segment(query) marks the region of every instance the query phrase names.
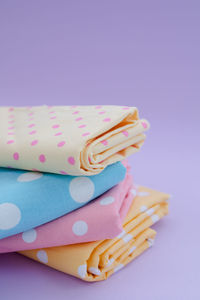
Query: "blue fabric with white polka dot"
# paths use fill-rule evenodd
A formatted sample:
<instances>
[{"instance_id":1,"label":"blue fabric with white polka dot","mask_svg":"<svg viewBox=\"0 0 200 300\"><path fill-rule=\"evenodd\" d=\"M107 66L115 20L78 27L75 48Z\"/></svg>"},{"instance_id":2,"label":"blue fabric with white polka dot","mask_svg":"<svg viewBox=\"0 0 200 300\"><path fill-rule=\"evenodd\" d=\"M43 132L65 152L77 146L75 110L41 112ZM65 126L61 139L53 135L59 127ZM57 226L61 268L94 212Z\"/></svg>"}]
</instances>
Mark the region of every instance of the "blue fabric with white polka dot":
<instances>
[{"instance_id":1,"label":"blue fabric with white polka dot","mask_svg":"<svg viewBox=\"0 0 200 300\"><path fill-rule=\"evenodd\" d=\"M126 168L119 162L109 166L103 171L97 175L87 177L83 176L79 177L58 175L48 173L30 172L12 169L0 168L0 239L28 230L46 223L68 213L85 205L111 188L116 185L125 178Z\"/></svg>"}]
</instances>

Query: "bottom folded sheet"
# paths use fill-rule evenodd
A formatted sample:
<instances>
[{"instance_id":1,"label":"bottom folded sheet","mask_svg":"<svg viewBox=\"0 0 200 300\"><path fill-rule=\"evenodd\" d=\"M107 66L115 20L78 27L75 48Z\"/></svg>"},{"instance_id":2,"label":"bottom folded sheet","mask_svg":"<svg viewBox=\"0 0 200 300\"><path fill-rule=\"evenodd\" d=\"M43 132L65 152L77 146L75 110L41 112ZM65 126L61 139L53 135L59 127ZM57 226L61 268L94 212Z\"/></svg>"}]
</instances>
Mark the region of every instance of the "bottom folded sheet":
<instances>
[{"instance_id":1,"label":"bottom folded sheet","mask_svg":"<svg viewBox=\"0 0 200 300\"><path fill-rule=\"evenodd\" d=\"M103 280L109 277L110 275L119 270L143 252L153 244L156 232L149 227L168 213L168 201L169 195L149 189L144 187L140 187L138 194L134 199L127 215L124 221L123 230L116 238L92 242L40 249L33 250L21 251L20 253L28 257L48 265L53 268L72 275L87 281L96 281Z\"/></svg>"}]
</instances>

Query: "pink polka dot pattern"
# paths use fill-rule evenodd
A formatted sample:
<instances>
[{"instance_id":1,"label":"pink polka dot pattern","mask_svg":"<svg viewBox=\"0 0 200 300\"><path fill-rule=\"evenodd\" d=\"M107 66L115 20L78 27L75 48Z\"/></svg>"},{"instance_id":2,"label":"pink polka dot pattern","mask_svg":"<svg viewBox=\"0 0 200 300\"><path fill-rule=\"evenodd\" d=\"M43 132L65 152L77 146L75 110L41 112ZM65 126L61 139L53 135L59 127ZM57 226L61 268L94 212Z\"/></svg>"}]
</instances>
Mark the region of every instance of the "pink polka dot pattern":
<instances>
[{"instance_id":1,"label":"pink polka dot pattern","mask_svg":"<svg viewBox=\"0 0 200 300\"><path fill-rule=\"evenodd\" d=\"M75 161L74 156L73 158L72 156L68 158L68 162L70 165L74 165L75 163Z\"/></svg>"},{"instance_id":2,"label":"pink polka dot pattern","mask_svg":"<svg viewBox=\"0 0 200 300\"><path fill-rule=\"evenodd\" d=\"M16 151L13 155L14 160L19 160L19 153L17 152Z\"/></svg>"},{"instance_id":3,"label":"pink polka dot pattern","mask_svg":"<svg viewBox=\"0 0 200 300\"><path fill-rule=\"evenodd\" d=\"M45 155L43 154L42 153L39 157L39 161L42 163L45 163L46 159Z\"/></svg>"},{"instance_id":4,"label":"pink polka dot pattern","mask_svg":"<svg viewBox=\"0 0 200 300\"><path fill-rule=\"evenodd\" d=\"M106 122L110 122L112 120L110 118L106 118L102 121Z\"/></svg>"},{"instance_id":5,"label":"pink polka dot pattern","mask_svg":"<svg viewBox=\"0 0 200 300\"><path fill-rule=\"evenodd\" d=\"M124 131L122 132L124 136L128 137L129 135L130 134L126 131Z\"/></svg>"},{"instance_id":6,"label":"pink polka dot pattern","mask_svg":"<svg viewBox=\"0 0 200 300\"><path fill-rule=\"evenodd\" d=\"M147 128L147 124L145 122L141 122L141 123L145 130Z\"/></svg>"},{"instance_id":7,"label":"pink polka dot pattern","mask_svg":"<svg viewBox=\"0 0 200 300\"><path fill-rule=\"evenodd\" d=\"M90 133L88 132L82 134L83 137L86 136L90 135Z\"/></svg>"},{"instance_id":8,"label":"pink polka dot pattern","mask_svg":"<svg viewBox=\"0 0 200 300\"><path fill-rule=\"evenodd\" d=\"M59 128L61 126L57 124L56 124L51 127L54 129Z\"/></svg>"},{"instance_id":9,"label":"pink polka dot pattern","mask_svg":"<svg viewBox=\"0 0 200 300\"><path fill-rule=\"evenodd\" d=\"M106 140L104 140L100 142L105 146L108 145L108 141Z\"/></svg>"},{"instance_id":10,"label":"pink polka dot pattern","mask_svg":"<svg viewBox=\"0 0 200 300\"><path fill-rule=\"evenodd\" d=\"M57 146L59 147L63 147L65 145L65 141L62 141L58 143Z\"/></svg>"},{"instance_id":11,"label":"pink polka dot pattern","mask_svg":"<svg viewBox=\"0 0 200 300\"><path fill-rule=\"evenodd\" d=\"M29 124L28 127L31 128L35 126L35 124L33 123L31 124Z\"/></svg>"},{"instance_id":12,"label":"pink polka dot pattern","mask_svg":"<svg viewBox=\"0 0 200 300\"><path fill-rule=\"evenodd\" d=\"M7 144L11 144L14 143L14 140L9 140L8 139Z\"/></svg>"},{"instance_id":13,"label":"pink polka dot pattern","mask_svg":"<svg viewBox=\"0 0 200 300\"><path fill-rule=\"evenodd\" d=\"M32 135L36 133L38 131L35 130L28 133L31 135Z\"/></svg>"},{"instance_id":14,"label":"pink polka dot pattern","mask_svg":"<svg viewBox=\"0 0 200 300\"><path fill-rule=\"evenodd\" d=\"M79 121L83 119L82 117L79 117L75 119L75 121Z\"/></svg>"},{"instance_id":15,"label":"pink polka dot pattern","mask_svg":"<svg viewBox=\"0 0 200 300\"><path fill-rule=\"evenodd\" d=\"M68 173L62 170L61 169L60 174L65 175L69 174Z\"/></svg>"},{"instance_id":16,"label":"pink polka dot pattern","mask_svg":"<svg viewBox=\"0 0 200 300\"><path fill-rule=\"evenodd\" d=\"M34 145L38 144L38 140L34 140L31 142L31 146L36 146Z\"/></svg>"},{"instance_id":17,"label":"pink polka dot pattern","mask_svg":"<svg viewBox=\"0 0 200 300\"><path fill-rule=\"evenodd\" d=\"M13 167L23 168L29 170L36 167L42 171L62 174L62 171L72 175L96 174L102 171L102 166L99 165L99 158L98 154L104 152L104 156L100 160L105 160L105 166L111 162L109 155L113 156L115 162L116 155L119 151L118 142L123 150L129 147L129 142L134 144L134 139L129 139L136 134L142 142L144 138L143 133L149 126L148 122L144 119L138 119L137 110L126 106L109 106L103 105L81 106L74 105L62 107L52 106L30 107L21 109L17 108L6 107L0 108L0 119L3 115L3 127L0 122L0 132L4 132L0 140L0 149L2 144L8 151L4 151L3 160L0 154L0 162L5 165L9 165L14 152L18 151L20 155L20 161ZM122 151L120 158L125 157L129 155L129 151ZM91 156L92 164L89 168L89 157ZM113 148L111 152L105 150ZM98 155L98 160L94 159Z\"/></svg>"}]
</instances>

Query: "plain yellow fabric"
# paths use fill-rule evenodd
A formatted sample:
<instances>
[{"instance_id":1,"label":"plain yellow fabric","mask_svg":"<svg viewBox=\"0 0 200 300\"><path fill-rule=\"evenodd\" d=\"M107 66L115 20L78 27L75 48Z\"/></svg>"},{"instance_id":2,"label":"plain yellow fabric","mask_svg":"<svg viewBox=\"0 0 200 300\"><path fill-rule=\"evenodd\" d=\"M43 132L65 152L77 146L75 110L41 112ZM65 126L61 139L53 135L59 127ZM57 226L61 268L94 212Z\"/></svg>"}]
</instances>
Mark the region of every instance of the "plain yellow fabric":
<instances>
[{"instance_id":1,"label":"plain yellow fabric","mask_svg":"<svg viewBox=\"0 0 200 300\"><path fill-rule=\"evenodd\" d=\"M53 107L43 106L37 107L24 107L18 108L0 107L0 165L4 167L10 167L31 170L73 175L92 175L100 173L106 166L115 162L122 160L131 154L137 152L143 143L145 138L144 132L149 128L149 123L145 120L139 119L137 108L133 107L109 106L57 106Z\"/></svg>"},{"instance_id":2,"label":"plain yellow fabric","mask_svg":"<svg viewBox=\"0 0 200 300\"><path fill-rule=\"evenodd\" d=\"M152 245L155 237L156 232L149 227L168 213L168 201L169 195L143 187L140 187L137 195L133 201L130 209L123 224L124 231L114 239L103 240L99 241L72 245L25 251L19 252L22 254L68 274L72 275L87 281L95 281L104 280L112 274L119 270L139 255Z\"/></svg>"}]
</instances>

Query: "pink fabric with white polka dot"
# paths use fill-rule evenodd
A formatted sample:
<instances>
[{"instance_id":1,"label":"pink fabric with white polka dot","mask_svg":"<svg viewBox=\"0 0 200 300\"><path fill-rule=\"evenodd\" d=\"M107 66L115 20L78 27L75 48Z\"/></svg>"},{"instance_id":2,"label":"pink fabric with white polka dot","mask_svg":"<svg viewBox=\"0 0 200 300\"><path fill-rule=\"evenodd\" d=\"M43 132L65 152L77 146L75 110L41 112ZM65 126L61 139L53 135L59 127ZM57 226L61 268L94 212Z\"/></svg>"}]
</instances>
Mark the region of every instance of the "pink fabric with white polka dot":
<instances>
[{"instance_id":1,"label":"pink fabric with white polka dot","mask_svg":"<svg viewBox=\"0 0 200 300\"><path fill-rule=\"evenodd\" d=\"M75 211L53 221L20 234L0 240L0 252L10 252L31 249L79 243L110 238L113 238L121 233L123 221L133 200L137 193L136 189L133 185L131 176L128 171L125 180L110 190L87 205Z\"/></svg>"}]
</instances>

